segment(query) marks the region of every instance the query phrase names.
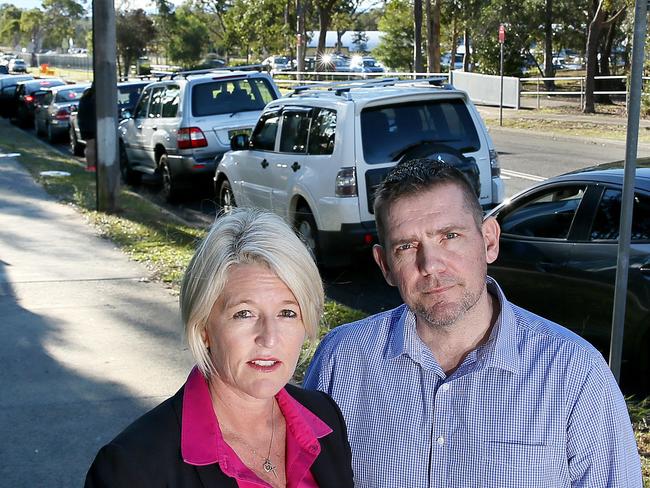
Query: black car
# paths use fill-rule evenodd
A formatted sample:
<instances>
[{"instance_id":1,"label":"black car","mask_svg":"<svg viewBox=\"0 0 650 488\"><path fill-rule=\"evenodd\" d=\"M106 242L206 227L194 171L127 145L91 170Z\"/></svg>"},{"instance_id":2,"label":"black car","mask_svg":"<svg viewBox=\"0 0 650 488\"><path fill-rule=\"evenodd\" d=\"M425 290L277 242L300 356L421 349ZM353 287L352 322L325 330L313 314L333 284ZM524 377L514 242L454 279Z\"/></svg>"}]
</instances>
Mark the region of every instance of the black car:
<instances>
[{"instance_id":1,"label":"black car","mask_svg":"<svg viewBox=\"0 0 650 488\"><path fill-rule=\"evenodd\" d=\"M45 79L37 79L18 83L15 91L14 98L13 109L11 115L12 120L15 120L19 126L27 128L32 128L34 124L34 111L36 102L40 100L45 95L47 90L52 87L67 84L62 79L50 78Z\"/></svg>"},{"instance_id":2,"label":"black car","mask_svg":"<svg viewBox=\"0 0 650 488\"><path fill-rule=\"evenodd\" d=\"M499 259L489 268L489 274L498 281L511 301L540 315L563 325L587 339L607 357L609 353L623 180L623 162L616 162L584 169L549 179L517 195L492 210L488 215L496 217L501 227ZM622 370L622 388L627 392L650 393L650 158L639 160L636 175Z\"/></svg>"}]
</instances>

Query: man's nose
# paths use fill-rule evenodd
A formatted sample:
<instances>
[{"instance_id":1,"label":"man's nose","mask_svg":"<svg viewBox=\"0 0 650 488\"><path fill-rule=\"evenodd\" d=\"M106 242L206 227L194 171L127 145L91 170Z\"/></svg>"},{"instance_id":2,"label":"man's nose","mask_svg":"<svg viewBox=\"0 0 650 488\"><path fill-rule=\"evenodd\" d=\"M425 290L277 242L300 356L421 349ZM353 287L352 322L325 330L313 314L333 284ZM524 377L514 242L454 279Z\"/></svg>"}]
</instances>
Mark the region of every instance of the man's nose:
<instances>
[{"instance_id":1,"label":"man's nose","mask_svg":"<svg viewBox=\"0 0 650 488\"><path fill-rule=\"evenodd\" d=\"M434 275L439 273L445 269L446 267L444 255L444 250L435 248L435 246L429 245L421 245L418 251L418 265L420 272L424 275Z\"/></svg>"}]
</instances>

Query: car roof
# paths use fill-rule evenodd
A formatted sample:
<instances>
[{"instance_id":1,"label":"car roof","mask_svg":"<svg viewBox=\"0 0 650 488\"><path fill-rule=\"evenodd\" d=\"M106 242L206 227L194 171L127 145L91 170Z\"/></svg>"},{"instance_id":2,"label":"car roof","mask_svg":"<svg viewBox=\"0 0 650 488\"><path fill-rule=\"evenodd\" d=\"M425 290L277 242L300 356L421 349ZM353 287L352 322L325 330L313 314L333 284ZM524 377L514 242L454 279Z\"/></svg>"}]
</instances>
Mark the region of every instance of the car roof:
<instances>
[{"instance_id":1,"label":"car roof","mask_svg":"<svg viewBox=\"0 0 650 488\"><path fill-rule=\"evenodd\" d=\"M150 80L140 80L136 81L126 81L120 82L116 85L119 87L126 86L145 86L152 83L152 81Z\"/></svg>"},{"instance_id":2,"label":"car roof","mask_svg":"<svg viewBox=\"0 0 650 488\"><path fill-rule=\"evenodd\" d=\"M65 81L61 79L50 78L46 79L40 78L42 79L32 79L21 81L20 80L19 84L25 85L30 87L40 85L38 86L46 85L52 82L56 82L58 87L61 84L65 84L67 85Z\"/></svg>"},{"instance_id":3,"label":"car roof","mask_svg":"<svg viewBox=\"0 0 650 488\"><path fill-rule=\"evenodd\" d=\"M90 84L68 84L64 85L58 85L50 88L48 89L55 93L59 91L65 90L76 89L80 89L84 90L90 86Z\"/></svg>"},{"instance_id":4,"label":"car roof","mask_svg":"<svg viewBox=\"0 0 650 488\"><path fill-rule=\"evenodd\" d=\"M624 174L624 161L621 160L612 162L600 164L569 172L556 177L551 178L546 182L583 180L584 181L597 181L616 184L623 184ZM636 162L635 187L650 191L650 158L639 158Z\"/></svg>"}]
</instances>

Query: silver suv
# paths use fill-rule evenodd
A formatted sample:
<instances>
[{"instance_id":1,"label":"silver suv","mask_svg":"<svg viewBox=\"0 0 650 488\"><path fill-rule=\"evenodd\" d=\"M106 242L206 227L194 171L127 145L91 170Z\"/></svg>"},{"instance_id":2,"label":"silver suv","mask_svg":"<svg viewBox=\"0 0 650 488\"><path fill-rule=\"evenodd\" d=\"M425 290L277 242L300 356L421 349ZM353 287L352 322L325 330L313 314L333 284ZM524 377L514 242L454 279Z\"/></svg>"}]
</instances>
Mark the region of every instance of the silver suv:
<instances>
[{"instance_id":1,"label":"silver suv","mask_svg":"<svg viewBox=\"0 0 650 488\"><path fill-rule=\"evenodd\" d=\"M389 170L402 160L417 157L441 157L465 172L476 188L481 204L487 209L501 202L505 196L497 155L483 121L466 93L442 84L438 77L433 79L404 82L392 79L328 85L326 90L307 87L296 88L293 94L270 103L263 112L250 138L238 136L232 140L232 150L221 159L215 173L215 188L219 204L226 210L233 205L253 206L271 209L295 225L321 262L334 265L348 261L352 251L368 248L377 240L373 210L373 192Z\"/></svg>"},{"instance_id":2,"label":"silver suv","mask_svg":"<svg viewBox=\"0 0 650 488\"><path fill-rule=\"evenodd\" d=\"M192 187L202 178L208 180L214 174L216 162L222 154L230 149L230 140L233 135L250 132L265 105L281 95L269 74L259 72L221 70L217 71L201 70L167 75L166 79L150 84L144 89L132 114L122 113L126 118L119 125L120 166L123 178L127 183L137 183L142 173L161 176L163 196L170 201L175 200L183 191Z\"/></svg>"}]
</instances>

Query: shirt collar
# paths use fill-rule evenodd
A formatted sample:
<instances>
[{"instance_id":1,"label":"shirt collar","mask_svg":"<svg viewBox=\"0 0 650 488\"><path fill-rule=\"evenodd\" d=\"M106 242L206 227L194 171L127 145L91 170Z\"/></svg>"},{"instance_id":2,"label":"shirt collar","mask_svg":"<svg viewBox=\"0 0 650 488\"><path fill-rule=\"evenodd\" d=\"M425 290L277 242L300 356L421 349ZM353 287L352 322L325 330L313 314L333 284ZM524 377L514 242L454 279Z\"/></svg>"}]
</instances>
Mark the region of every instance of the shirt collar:
<instances>
[{"instance_id":1,"label":"shirt collar","mask_svg":"<svg viewBox=\"0 0 650 488\"><path fill-rule=\"evenodd\" d=\"M499 300L500 312L494 325L487 343L480 347L477 353L485 367L494 367L518 373L520 369L516 329L516 318L513 310L499 286L491 277L486 277L486 283L488 292ZM399 318L390 328L386 359L390 360L402 355L407 355L425 367L432 357L421 349L426 347L417 334L415 315L408 306L404 305L396 310Z\"/></svg>"},{"instance_id":2,"label":"shirt collar","mask_svg":"<svg viewBox=\"0 0 650 488\"><path fill-rule=\"evenodd\" d=\"M214 411L207 382L196 366L191 372L186 382L183 395L183 403L181 427L181 452L183 460L189 464L200 466L216 463L226 463L226 459L231 450L227 448ZM320 451L320 445L317 439L322 438L332 432L331 428L319 418L296 400L283 388L278 393L276 397L279 406L285 418L286 424L301 448L317 455Z\"/></svg>"}]
</instances>

